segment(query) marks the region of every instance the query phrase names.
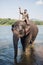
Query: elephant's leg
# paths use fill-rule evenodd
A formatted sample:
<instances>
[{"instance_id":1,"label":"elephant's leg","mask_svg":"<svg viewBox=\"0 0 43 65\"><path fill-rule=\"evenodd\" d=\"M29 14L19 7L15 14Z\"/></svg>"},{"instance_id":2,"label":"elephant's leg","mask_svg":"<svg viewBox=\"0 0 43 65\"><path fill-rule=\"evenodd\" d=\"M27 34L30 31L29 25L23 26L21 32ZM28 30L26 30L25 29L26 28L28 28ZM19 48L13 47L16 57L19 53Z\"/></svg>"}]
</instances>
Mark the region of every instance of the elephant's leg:
<instances>
[{"instance_id":1,"label":"elephant's leg","mask_svg":"<svg viewBox=\"0 0 43 65\"><path fill-rule=\"evenodd\" d=\"M23 50L25 53L25 43L22 43Z\"/></svg>"},{"instance_id":2,"label":"elephant's leg","mask_svg":"<svg viewBox=\"0 0 43 65\"><path fill-rule=\"evenodd\" d=\"M36 38L38 32L38 28L35 33L36 34L32 34L32 41L33 43Z\"/></svg>"},{"instance_id":3,"label":"elephant's leg","mask_svg":"<svg viewBox=\"0 0 43 65\"><path fill-rule=\"evenodd\" d=\"M29 37L29 44L32 44L32 32L30 32Z\"/></svg>"},{"instance_id":4,"label":"elephant's leg","mask_svg":"<svg viewBox=\"0 0 43 65\"><path fill-rule=\"evenodd\" d=\"M21 38L22 48L23 46L23 51L25 52L26 45L25 44L25 39L23 38Z\"/></svg>"},{"instance_id":5,"label":"elephant's leg","mask_svg":"<svg viewBox=\"0 0 43 65\"><path fill-rule=\"evenodd\" d=\"M32 37L32 42L34 42L34 40L35 40L37 35L36 35Z\"/></svg>"}]
</instances>

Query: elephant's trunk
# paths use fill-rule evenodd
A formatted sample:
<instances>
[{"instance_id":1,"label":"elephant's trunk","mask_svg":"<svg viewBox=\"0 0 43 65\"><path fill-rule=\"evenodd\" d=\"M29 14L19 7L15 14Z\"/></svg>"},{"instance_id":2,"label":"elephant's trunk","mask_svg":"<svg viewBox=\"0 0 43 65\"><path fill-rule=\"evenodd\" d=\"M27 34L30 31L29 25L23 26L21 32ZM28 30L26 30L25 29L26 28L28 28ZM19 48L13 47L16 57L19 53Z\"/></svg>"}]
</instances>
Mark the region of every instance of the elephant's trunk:
<instances>
[{"instance_id":1,"label":"elephant's trunk","mask_svg":"<svg viewBox=\"0 0 43 65\"><path fill-rule=\"evenodd\" d=\"M19 38L17 34L15 32L13 35L13 39L14 51L14 57L16 60L17 55L18 45Z\"/></svg>"}]
</instances>

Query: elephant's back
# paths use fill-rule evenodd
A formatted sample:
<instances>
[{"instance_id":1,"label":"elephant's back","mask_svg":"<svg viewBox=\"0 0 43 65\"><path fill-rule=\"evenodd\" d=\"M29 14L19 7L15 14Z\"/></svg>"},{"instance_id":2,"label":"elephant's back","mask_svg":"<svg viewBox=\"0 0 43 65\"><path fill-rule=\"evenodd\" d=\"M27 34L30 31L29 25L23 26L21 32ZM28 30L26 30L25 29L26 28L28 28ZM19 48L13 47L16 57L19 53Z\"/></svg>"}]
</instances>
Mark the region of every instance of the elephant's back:
<instances>
[{"instance_id":1,"label":"elephant's back","mask_svg":"<svg viewBox=\"0 0 43 65\"><path fill-rule=\"evenodd\" d=\"M31 25L31 29L33 40L35 39L38 33L38 29L37 25L32 22L29 24Z\"/></svg>"},{"instance_id":2,"label":"elephant's back","mask_svg":"<svg viewBox=\"0 0 43 65\"><path fill-rule=\"evenodd\" d=\"M37 32L38 32L38 28L36 24L31 21L30 22L30 26L33 31L34 33L34 31Z\"/></svg>"}]
</instances>

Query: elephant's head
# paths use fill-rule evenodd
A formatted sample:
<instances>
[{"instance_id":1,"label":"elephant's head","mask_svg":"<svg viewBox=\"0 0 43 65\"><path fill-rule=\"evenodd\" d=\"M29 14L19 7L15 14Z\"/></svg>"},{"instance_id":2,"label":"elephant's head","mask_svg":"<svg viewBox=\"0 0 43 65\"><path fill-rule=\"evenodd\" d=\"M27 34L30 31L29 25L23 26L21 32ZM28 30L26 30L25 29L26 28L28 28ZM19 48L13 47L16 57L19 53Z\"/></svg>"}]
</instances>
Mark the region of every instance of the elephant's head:
<instances>
[{"instance_id":1,"label":"elephant's head","mask_svg":"<svg viewBox=\"0 0 43 65\"><path fill-rule=\"evenodd\" d=\"M30 31L30 26L26 26L26 23L24 22L17 22L19 21L15 22L12 26L13 38L14 43L18 43L19 38L26 36Z\"/></svg>"},{"instance_id":2,"label":"elephant's head","mask_svg":"<svg viewBox=\"0 0 43 65\"><path fill-rule=\"evenodd\" d=\"M21 38L22 37L26 35L30 32L30 26L26 26L26 23L24 22L17 22L12 25L12 31L14 36L14 34Z\"/></svg>"},{"instance_id":3,"label":"elephant's head","mask_svg":"<svg viewBox=\"0 0 43 65\"><path fill-rule=\"evenodd\" d=\"M14 34L17 35L19 37L23 37L24 35L24 30L22 26L18 24L19 25L14 25L13 23L12 28L13 36Z\"/></svg>"}]
</instances>

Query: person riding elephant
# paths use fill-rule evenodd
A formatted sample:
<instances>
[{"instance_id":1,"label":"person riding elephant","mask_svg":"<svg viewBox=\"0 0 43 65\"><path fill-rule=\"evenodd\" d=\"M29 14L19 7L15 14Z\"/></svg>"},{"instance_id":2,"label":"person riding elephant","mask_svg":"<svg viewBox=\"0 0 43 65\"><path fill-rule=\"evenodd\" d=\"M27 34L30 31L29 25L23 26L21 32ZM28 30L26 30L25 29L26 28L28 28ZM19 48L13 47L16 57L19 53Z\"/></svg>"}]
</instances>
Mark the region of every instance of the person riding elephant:
<instances>
[{"instance_id":1,"label":"person riding elephant","mask_svg":"<svg viewBox=\"0 0 43 65\"><path fill-rule=\"evenodd\" d=\"M24 9L24 12L21 12L21 8L19 8L19 11L22 16L22 21L26 22L27 26L29 23L29 17L27 11L27 9Z\"/></svg>"}]
</instances>

